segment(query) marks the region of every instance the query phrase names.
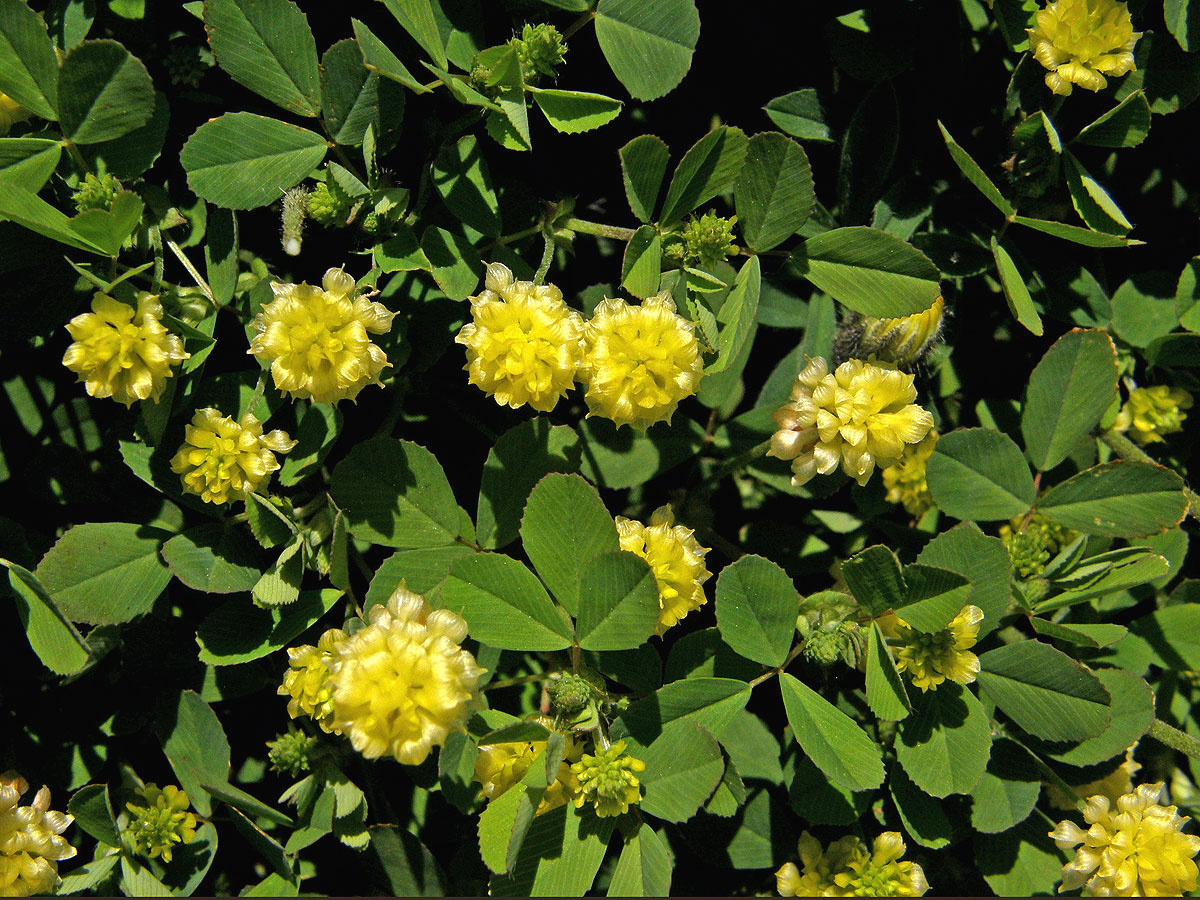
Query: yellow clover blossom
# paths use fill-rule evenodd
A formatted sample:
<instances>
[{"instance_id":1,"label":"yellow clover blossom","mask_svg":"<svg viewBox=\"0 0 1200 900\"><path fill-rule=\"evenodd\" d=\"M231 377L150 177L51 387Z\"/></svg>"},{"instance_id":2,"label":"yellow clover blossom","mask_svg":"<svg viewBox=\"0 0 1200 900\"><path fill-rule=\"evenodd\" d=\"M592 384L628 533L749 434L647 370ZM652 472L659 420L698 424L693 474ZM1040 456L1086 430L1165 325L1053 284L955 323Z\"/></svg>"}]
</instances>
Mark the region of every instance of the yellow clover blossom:
<instances>
[{"instance_id":1,"label":"yellow clover blossom","mask_svg":"<svg viewBox=\"0 0 1200 900\"><path fill-rule=\"evenodd\" d=\"M926 310L907 316L883 318L854 314L839 331L838 346L851 351L844 354L844 358L877 359L908 371L923 359L940 338L945 316L945 302L940 294Z\"/></svg>"},{"instance_id":2,"label":"yellow clover blossom","mask_svg":"<svg viewBox=\"0 0 1200 900\"><path fill-rule=\"evenodd\" d=\"M819 841L806 831L802 835L798 843L799 856L804 869L803 875L794 863L788 862L776 872L777 890L781 896L822 896L843 897L864 896L887 897L921 897L930 889L920 864L900 860L906 848L899 832L885 832L876 837L871 848L855 835L838 839L823 852Z\"/></svg>"},{"instance_id":3,"label":"yellow clover blossom","mask_svg":"<svg viewBox=\"0 0 1200 900\"><path fill-rule=\"evenodd\" d=\"M1182 423L1188 417L1184 411L1193 406L1193 396L1183 388L1158 385L1147 388L1134 388L1119 412L1114 423L1114 429L1128 432L1133 439L1142 445L1164 441L1164 435L1183 431Z\"/></svg>"},{"instance_id":4,"label":"yellow clover blossom","mask_svg":"<svg viewBox=\"0 0 1200 900\"><path fill-rule=\"evenodd\" d=\"M647 561L653 571L659 594L659 617L655 632L660 636L684 617L704 604L707 600L702 584L712 575L704 566L704 558L710 549L702 546L694 538L692 529L676 524L672 507L668 503L652 512L649 525L620 516L615 517L621 549L633 553Z\"/></svg>"},{"instance_id":5,"label":"yellow clover blossom","mask_svg":"<svg viewBox=\"0 0 1200 900\"><path fill-rule=\"evenodd\" d=\"M298 399L335 403L344 399L354 400L364 386L380 383L379 376L383 369L391 365L380 347L371 342L368 333L385 334L390 330L395 314L366 294L354 297L355 280L341 268L331 268L324 275L321 285L270 283L275 299L264 307L252 324L258 333L252 341L248 352L269 363L276 388Z\"/></svg>"},{"instance_id":6,"label":"yellow clover blossom","mask_svg":"<svg viewBox=\"0 0 1200 900\"><path fill-rule=\"evenodd\" d=\"M190 801L185 791L173 785L160 789L152 782L137 790L146 803L145 807L128 801L125 808L133 815L126 829L136 851L152 859L160 857L167 863L171 862L175 845L188 843L195 839L197 820L195 815L189 811Z\"/></svg>"},{"instance_id":7,"label":"yellow clover blossom","mask_svg":"<svg viewBox=\"0 0 1200 900\"><path fill-rule=\"evenodd\" d=\"M168 332L161 322L163 308L157 295L139 292L136 309L98 291L93 298L90 312L81 314L70 320L66 327L74 341L68 348L62 360L64 366L78 375L90 396L101 398L110 397L128 407L138 400L153 399L156 403L166 388L166 379L172 377L171 367L189 358L179 337Z\"/></svg>"},{"instance_id":8,"label":"yellow clover blossom","mask_svg":"<svg viewBox=\"0 0 1200 900\"><path fill-rule=\"evenodd\" d=\"M474 779L482 785L482 794L490 801L502 795L522 779L534 761L546 749L546 741L521 742L517 741L482 745L476 758ZM536 812L537 816L574 800L579 790L579 781L570 765L580 757L582 748L572 737L567 737L565 758L560 762L555 781L545 790Z\"/></svg>"},{"instance_id":9,"label":"yellow clover blossom","mask_svg":"<svg viewBox=\"0 0 1200 900\"><path fill-rule=\"evenodd\" d=\"M1050 834L1062 851L1076 849L1073 859L1063 868L1060 892L1082 888L1083 896L1178 896L1197 889L1197 866L1193 858L1200 852L1200 838L1181 831L1190 818L1179 816L1176 806L1162 806L1166 788L1160 783L1142 785L1115 800L1116 810L1108 797L1097 795L1088 799L1082 816L1089 827L1085 830L1069 820L1062 820Z\"/></svg>"},{"instance_id":10,"label":"yellow clover blossom","mask_svg":"<svg viewBox=\"0 0 1200 900\"><path fill-rule=\"evenodd\" d=\"M250 493L257 491L280 466L274 454L289 452L297 444L280 429L263 434L262 423L249 411L238 422L210 407L197 410L191 423L185 427L185 442L171 461L171 470L180 475L184 490L200 496L204 502L222 504L234 499L246 499Z\"/></svg>"},{"instance_id":11,"label":"yellow clover blossom","mask_svg":"<svg viewBox=\"0 0 1200 900\"><path fill-rule=\"evenodd\" d=\"M581 808L585 803L593 803L596 813L600 818L617 816L627 812L630 806L639 803L641 798L641 786L635 773L645 770L644 762L624 753L628 744L622 739L605 748L600 748L595 755L583 754L579 762L572 764L571 771L578 777L579 791L574 800L575 807Z\"/></svg>"},{"instance_id":12,"label":"yellow clover blossom","mask_svg":"<svg viewBox=\"0 0 1200 900\"><path fill-rule=\"evenodd\" d=\"M1122 76L1135 69L1133 50L1142 33L1133 31L1131 16L1126 3L1115 0L1055 0L1036 13L1034 29L1027 29L1030 47L1036 60L1049 71L1045 78L1046 85L1056 94L1066 96L1071 94L1074 85L1095 92L1107 87L1107 76Z\"/></svg>"},{"instance_id":13,"label":"yellow clover blossom","mask_svg":"<svg viewBox=\"0 0 1200 900\"><path fill-rule=\"evenodd\" d=\"M26 120L32 117L32 113L3 92L0 92L0 135L5 134L13 125Z\"/></svg>"},{"instance_id":14,"label":"yellow clover blossom","mask_svg":"<svg viewBox=\"0 0 1200 900\"><path fill-rule=\"evenodd\" d=\"M932 414L915 404L916 394L912 375L857 360L848 360L831 373L824 358L816 357L798 375L789 401L772 415L780 430L772 434L769 455L792 462L792 485L801 486L818 474L831 474L840 464L845 473L864 486L877 466L886 467L902 460L905 445L918 443L934 428Z\"/></svg>"},{"instance_id":15,"label":"yellow clover blossom","mask_svg":"<svg viewBox=\"0 0 1200 900\"><path fill-rule=\"evenodd\" d=\"M882 469L882 480L887 491L886 498L888 502L901 504L910 515L919 518L935 505L926 480L927 464L935 448L939 435L936 430L932 430L918 444L906 444L900 461Z\"/></svg>"},{"instance_id":16,"label":"yellow clover blossom","mask_svg":"<svg viewBox=\"0 0 1200 900\"><path fill-rule=\"evenodd\" d=\"M617 426L628 425L642 432L656 422L670 420L680 401L695 393L703 373L703 363L693 324L677 314L675 305L668 293L662 293L644 300L640 306L631 306L621 299L605 299L596 308L592 318L585 327L585 354L579 370L579 378L587 387L585 398L589 408L588 416L609 417Z\"/></svg>"},{"instance_id":17,"label":"yellow clover blossom","mask_svg":"<svg viewBox=\"0 0 1200 900\"><path fill-rule=\"evenodd\" d=\"M898 671L910 673L913 684L924 692L936 688L947 679L964 685L975 681L980 668L978 657L969 650L976 644L980 623L985 615L977 606L967 605L942 630L932 633L924 633L912 628L901 618L893 614L878 620L885 634L895 642L894 653Z\"/></svg>"},{"instance_id":18,"label":"yellow clover blossom","mask_svg":"<svg viewBox=\"0 0 1200 900\"><path fill-rule=\"evenodd\" d=\"M355 749L368 759L390 755L403 764L420 765L434 746L442 746L451 731L464 731L467 718L477 705L479 677L485 672L461 645L468 631L465 619L450 610L430 610L423 597L407 590L403 581L385 604L372 606L368 614L369 624L339 645L329 666L333 691L333 727L347 735Z\"/></svg>"},{"instance_id":19,"label":"yellow clover blossom","mask_svg":"<svg viewBox=\"0 0 1200 900\"><path fill-rule=\"evenodd\" d=\"M348 639L348 635L340 629L329 629L321 636L316 646L306 645L288 648L289 668L277 693L289 697L288 714L294 719L301 715L308 715L326 733L341 733L333 727L333 712L331 675L329 666L342 643Z\"/></svg>"},{"instance_id":20,"label":"yellow clover blossom","mask_svg":"<svg viewBox=\"0 0 1200 900\"><path fill-rule=\"evenodd\" d=\"M19 897L53 892L59 883L57 868L58 862L76 856L76 850L61 835L73 821L73 816L50 810L50 793L47 787L40 788L29 806L20 806L20 798L28 789L28 782L11 770L0 775L0 897Z\"/></svg>"},{"instance_id":21,"label":"yellow clover blossom","mask_svg":"<svg viewBox=\"0 0 1200 900\"><path fill-rule=\"evenodd\" d=\"M573 385L582 354L583 321L579 314L567 307L557 286L515 280L511 271L501 263L488 264L484 291L470 298L472 321L463 326L454 341L466 346L468 381L493 397L498 404L517 408L527 403L537 410L548 413Z\"/></svg>"}]
</instances>

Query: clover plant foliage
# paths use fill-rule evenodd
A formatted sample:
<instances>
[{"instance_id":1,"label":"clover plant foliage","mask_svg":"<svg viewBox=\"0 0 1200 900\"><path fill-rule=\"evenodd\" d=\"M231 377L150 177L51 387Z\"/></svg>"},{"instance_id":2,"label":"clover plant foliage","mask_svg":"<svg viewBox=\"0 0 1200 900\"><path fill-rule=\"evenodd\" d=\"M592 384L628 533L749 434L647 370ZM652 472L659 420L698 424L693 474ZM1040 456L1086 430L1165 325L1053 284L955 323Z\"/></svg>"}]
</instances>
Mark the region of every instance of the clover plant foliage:
<instances>
[{"instance_id":1,"label":"clover plant foliage","mask_svg":"<svg viewBox=\"0 0 1200 900\"><path fill-rule=\"evenodd\" d=\"M1200 86L1200 13L1186 0L962 0L780 9L676 0L389 0L340 6L302 0L0 0L0 634L0 895L768 896L1175 895L1197 891L1200 791L1200 578L1194 557L1200 282L1196 183L1184 147Z\"/></svg>"}]
</instances>

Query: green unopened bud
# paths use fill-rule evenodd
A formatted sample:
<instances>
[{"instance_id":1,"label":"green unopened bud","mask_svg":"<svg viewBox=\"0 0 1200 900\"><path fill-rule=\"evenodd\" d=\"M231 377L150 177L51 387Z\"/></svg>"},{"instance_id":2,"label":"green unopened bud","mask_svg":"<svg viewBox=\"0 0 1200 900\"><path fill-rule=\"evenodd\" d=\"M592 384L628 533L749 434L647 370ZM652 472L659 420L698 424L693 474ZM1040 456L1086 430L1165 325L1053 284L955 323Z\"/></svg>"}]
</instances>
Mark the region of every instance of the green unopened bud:
<instances>
[{"instance_id":1,"label":"green unopened bud","mask_svg":"<svg viewBox=\"0 0 1200 900\"><path fill-rule=\"evenodd\" d=\"M368 235L373 235L379 230L380 224L378 214L373 210L365 213L359 221L359 225L362 231Z\"/></svg>"},{"instance_id":2,"label":"green unopened bud","mask_svg":"<svg viewBox=\"0 0 1200 900\"><path fill-rule=\"evenodd\" d=\"M340 189L325 182L319 182L308 196L307 203L307 212L310 217L324 227L338 227L345 226L350 208L348 200Z\"/></svg>"},{"instance_id":3,"label":"green unopened bud","mask_svg":"<svg viewBox=\"0 0 1200 900\"><path fill-rule=\"evenodd\" d=\"M600 818L621 815L628 811L630 805L639 803L641 796L641 787L635 773L644 771L646 765L640 760L625 754L626 742L621 740L604 749L598 749L595 755L584 754L579 762L573 764L570 769L578 778L580 790L574 801L578 808L589 802L593 803L597 814Z\"/></svg>"},{"instance_id":4,"label":"green unopened bud","mask_svg":"<svg viewBox=\"0 0 1200 900\"><path fill-rule=\"evenodd\" d=\"M810 633L804 645L803 654L807 660L823 666L829 666L838 660L841 655L842 643L840 628L836 625L823 627Z\"/></svg>"},{"instance_id":5,"label":"green unopened bud","mask_svg":"<svg viewBox=\"0 0 1200 900\"><path fill-rule=\"evenodd\" d=\"M516 49L523 77L528 82L535 82L540 74L553 78L556 74L555 66L562 64L567 48L561 34L554 26L547 24L532 25L526 24L519 39L515 37L509 44Z\"/></svg>"},{"instance_id":6,"label":"green unopened bud","mask_svg":"<svg viewBox=\"0 0 1200 900\"><path fill-rule=\"evenodd\" d=\"M569 716L579 712L585 708L595 695L595 689L585 678L565 672L561 677L552 683L549 689L551 700L555 710L561 715Z\"/></svg>"},{"instance_id":7,"label":"green unopened bud","mask_svg":"<svg viewBox=\"0 0 1200 900\"><path fill-rule=\"evenodd\" d=\"M1023 531L1011 531L1007 534L1002 534L1002 541L1006 544L1014 571L1023 579L1039 574L1052 556L1045 533L1039 528L1028 528Z\"/></svg>"},{"instance_id":8,"label":"green unopened bud","mask_svg":"<svg viewBox=\"0 0 1200 900\"><path fill-rule=\"evenodd\" d=\"M190 802L186 792L171 784L160 790L155 784L149 783L137 791L145 801L144 806L130 802L125 805L131 817L125 832L136 852L152 858L161 857L167 864L171 861L175 845L189 842L195 838L197 822L196 816L188 810Z\"/></svg>"},{"instance_id":9,"label":"green unopened bud","mask_svg":"<svg viewBox=\"0 0 1200 900\"><path fill-rule=\"evenodd\" d=\"M179 84L194 88L198 86L203 76L211 64L203 59L201 46L187 43L175 43L169 49L163 59L163 64L170 77L173 84Z\"/></svg>"},{"instance_id":10,"label":"green unopened bud","mask_svg":"<svg viewBox=\"0 0 1200 900\"><path fill-rule=\"evenodd\" d=\"M694 217L686 224L681 233L683 252L686 259L698 261L702 266L711 269L737 251L733 241L733 227L737 220L736 216L726 218L718 216L710 210L698 219Z\"/></svg>"},{"instance_id":11,"label":"green unopened bud","mask_svg":"<svg viewBox=\"0 0 1200 900\"><path fill-rule=\"evenodd\" d=\"M84 212L90 210L110 210L117 194L122 191L122 185L114 175L107 173L100 177L93 174L87 173L83 182L79 185L72 198L78 212Z\"/></svg>"},{"instance_id":12,"label":"green unopened bud","mask_svg":"<svg viewBox=\"0 0 1200 900\"><path fill-rule=\"evenodd\" d=\"M881 318L852 313L840 323L835 339L834 361L837 366L849 359L876 360L894 365L899 369L910 371L925 359L941 337L945 314L944 299L940 296L923 312L901 317Z\"/></svg>"},{"instance_id":13,"label":"green unopened bud","mask_svg":"<svg viewBox=\"0 0 1200 900\"><path fill-rule=\"evenodd\" d=\"M293 729L286 733L277 735L275 740L267 742L268 756L272 770L284 773L295 778L313 768L313 760L318 743L317 738Z\"/></svg>"}]
</instances>

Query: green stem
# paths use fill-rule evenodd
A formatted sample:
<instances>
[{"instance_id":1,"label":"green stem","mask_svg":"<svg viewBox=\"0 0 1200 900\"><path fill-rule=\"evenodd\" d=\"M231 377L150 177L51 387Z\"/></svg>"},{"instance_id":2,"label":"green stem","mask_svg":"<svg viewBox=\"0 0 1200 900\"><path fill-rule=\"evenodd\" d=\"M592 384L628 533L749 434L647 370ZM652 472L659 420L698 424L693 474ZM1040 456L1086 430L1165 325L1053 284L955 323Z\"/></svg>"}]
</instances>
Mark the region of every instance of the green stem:
<instances>
[{"instance_id":1,"label":"green stem","mask_svg":"<svg viewBox=\"0 0 1200 900\"><path fill-rule=\"evenodd\" d=\"M526 228L497 238L491 243L482 248L482 252L486 252L496 246L509 244L540 233L543 231L543 225L539 223Z\"/></svg>"},{"instance_id":2,"label":"green stem","mask_svg":"<svg viewBox=\"0 0 1200 900\"><path fill-rule=\"evenodd\" d=\"M703 480L702 484L709 484L717 482L730 473L740 469L757 459L766 455L771 446L771 440L769 439L754 446L742 453L727 460L719 466Z\"/></svg>"},{"instance_id":3,"label":"green stem","mask_svg":"<svg viewBox=\"0 0 1200 900\"><path fill-rule=\"evenodd\" d=\"M1099 438L1118 456L1124 459L1148 462L1158 465L1163 465L1139 448L1122 433L1111 428L1099 434ZM1184 492L1189 504L1188 512L1195 518L1200 519L1200 495L1185 486Z\"/></svg>"},{"instance_id":4,"label":"green stem","mask_svg":"<svg viewBox=\"0 0 1200 900\"><path fill-rule=\"evenodd\" d=\"M588 234L620 240L629 241L635 233L635 229L626 228L608 225L575 218L569 218L563 223L565 227L578 233Z\"/></svg>"},{"instance_id":5,"label":"green stem","mask_svg":"<svg viewBox=\"0 0 1200 900\"><path fill-rule=\"evenodd\" d=\"M489 683L481 689L485 692L547 680L551 677L551 673L538 673L529 675L506 679Z\"/></svg>"},{"instance_id":6,"label":"green stem","mask_svg":"<svg viewBox=\"0 0 1200 900\"><path fill-rule=\"evenodd\" d=\"M595 16L595 10L588 10L575 20L566 30L563 34L563 40L566 41L587 24L593 20Z\"/></svg>"},{"instance_id":7,"label":"green stem","mask_svg":"<svg viewBox=\"0 0 1200 900\"><path fill-rule=\"evenodd\" d=\"M778 667L771 669L749 682L748 685L752 688L763 682L784 672L790 664L801 653L803 649L802 645L796 645L788 655L783 664Z\"/></svg>"},{"instance_id":8,"label":"green stem","mask_svg":"<svg viewBox=\"0 0 1200 900\"><path fill-rule=\"evenodd\" d=\"M65 139L61 142L63 147L67 150L68 154L84 174L93 172L82 156L77 146L70 140Z\"/></svg>"},{"instance_id":9,"label":"green stem","mask_svg":"<svg viewBox=\"0 0 1200 900\"><path fill-rule=\"evenodd\" d=\"M1193 759L1200 760L1200 740L1179 730L1157 718L1152 721L1147 734L1164 745L1181 753Z\"/></svg>"},{"instance_id":10,"label":"green stem","mask_svg":"<svg viewBox=\"0 0 1200 900\"><path fill-rule=\"evenodd\" d=\"M535 274L534 285L540 285L544 284L546 278L553 259L554 249L554 240L548 232L544 232L544 251L538 268Z\"/></svg>"},{"instance_id":11,"label":"green stem","mask_svg":"<svg viewBox=\"0 0 1200 900\"><path fill-rule=\"evenodd\" d=\"M175 242L168 240L166 245L180 261L214 308L218 307L213 293L209 285Z\"/></svg>"}]
</instances>

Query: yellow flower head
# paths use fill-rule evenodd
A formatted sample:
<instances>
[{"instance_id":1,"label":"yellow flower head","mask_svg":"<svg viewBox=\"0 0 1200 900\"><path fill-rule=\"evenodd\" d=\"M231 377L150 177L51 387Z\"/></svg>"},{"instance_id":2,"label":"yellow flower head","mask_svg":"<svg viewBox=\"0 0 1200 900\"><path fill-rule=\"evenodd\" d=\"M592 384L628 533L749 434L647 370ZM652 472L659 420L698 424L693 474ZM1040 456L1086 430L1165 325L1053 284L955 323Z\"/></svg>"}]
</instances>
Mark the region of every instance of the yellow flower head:
<instances>
[{"instance_id":1,"label":"yellow flower head","mask_svg":"<svg viewBox=\"0 0 1200 900\"><path fill-rule=\"evenodd\" d=\"M482 794L490 801L499 797L522 779L534 761L546 748L546 741L504 742L480 746L475 765L474 779L482 785ZM559 766L555 781L547 788L536 811L538 815L574 800L579 790L579 780L571 770L571 763L579 759L583 748L569 735L566 739L566 752Z\"/></svg>"},{"instance_id":2,"label":"yellow flower head","mask_svg":"<svg viewBox=\"0 0 1200 900\"><path fill-rule=\"evenodd\" d=\"M185 442L171 461L171 470L180 475L184 490L200 496L204 502L222 504L234 499L245 499L267 481L271 473L281 468L274 454L287 452L296 445L282 430L274 430L264 435L261 422L249 411L237 422L212 407L197 410L190 425L185 427Z\"/></svg>"},{"instance_id":3,"label":"yellow flower head","mask_svg":"<svg viewBox=\"0 0 1200 900\"><path fill-rule=\"evenodd\" d=\"M356 281L340 268L331 268L324 275L321 288L306 284L271 283L275 299L264 307L252 324L258 333L251 343L249 352L270 363L275 386L295 398L334 403L344 399L354 400L362 388L370 384L379 384L379 374L390 364L381 348L371 342L368 332L385 335L390 329L395 315L366 294L352 297Z\"/></svg>"},{"instance_id":4,"label":"yellow flower head","mask_svg":"<svg viewBox=\"0 0 1200 900\"><path fill-rule=\"evenodd\" d=\"M1182 388L1157 385L1147 388L1134 388L1117 416L1114 426L1117 430L1127 431L1134 440L1143 445L1163 441L1165 435L1183 431L1182 424L1187 417L1185 411L1193 406L1193 396Z\"/></svg>"},{"instance_id":5,"label":"yellow flower head","mask_svg":"<svg viewBox=\"0 0 1200 900\"><path fill-rule=\"evenodd\" d=\"M641 797L641 786L635 773L644 771L646 765L640 760L625 754L626 742L621 739L607 748L598 749L595 755L583 754L581 760L571 766L571 770L579 779L579 792L573 801L579 809L586 803L593 803L597 817L612 817L626 813L631 805L639 804Z\"/></svg>"},{"instance_id":6,"label":"yellow flower head","mask_svg":"<svg viewBox=\"0 0 1200 900\"><path fill-rule=\"evenodd\" d=\"M331 675L329 666L342 643L348 639L348 635L340 629L330 629L321 635L317 646L307 645L288 648L289 668L277 693L289 697L288 714L294 719L301 715L308 715L326 733L340 733L333 727L333 712Z\"/></svg>"},{"instance_id":7,"label":"yellow flower head","mask_svg":"<svg viewBox=\"0 0 1200 900\"><path fill-rule=\"evenodd\" d=\"M926 478L927 465L940 435L933 429L918 444L906 444L901 460L881 470L886 491L886 501L902 504L910 515L919 518L934 505Z\"/></svg>"},{"instance_id":8,"label":"yellow flower head","mask_svg":"<svg viewBox=\"0 0 1200 900\"><path fill-rule=\"evenodd\" d=\"M817 356L800 372L792 389L790 401L772 415L780 430L772 435L769 455L792 461L793 485L804 485L817 474L830 474L840 465L846 474L865 486L876 466L887 467L901 460L906 444L918 444L933 428L932 414L915 404L916 394L912 375L857 360L848 360L830 374L825 359Z\"/></svg>"},{"instance_id":9,"label":"yellow flower head","mask_svg":"<svg viewBox=\"0 0 1200 900\"><path fill-rule=\"evenodd\" d=\"M898 645L894 649L897 667L900 672L909 671L914 685L924 691L935 689L947 679L964 685L975 681L980 665L977 656L969 650L976 642L980 623L984 616L977 606L969 605L964 607L943 630L930 634L917 631L897 616L893 626Z\"/></svg>"},{"instance_id":10,"label":"yellow flower head","mask_svg":"<svg viewBox=\"0 0 1200 900\"><path fill-rule=\"evenodd\" d=\"M125 808L133 815L126 830L137 852L152 858L161 857L165 863L171 862L175 845L190 843L195 837L197 822L196 816L189 811L190 801L185 791L171 784L160 790L156 784L149 783L137 791L146 801L145 807L128 801Z\"/></svg>"},{"instance_id":11,"label":"yellow flower head","mask_svg":"<svg viewBox=\"0 0 1200 900\"><path fill-rule=\"evenodd\" d=\"M703 373L703 363L692 323L677 314L674 302L668 294L663 293L644 300L640 306L631 306L621 299L605 299L596 308L585 328L585 357L580 367L579 377L587 386L585 398L589 408L588 416L602 416L612 419L618 426L629 425L642 432L656 422L670 420L679 402L695 393Z\"/></svg>"},{"instance_id":12,"label":"yellow flower head","mask_svg":"<svg viewBox=\"0 0 1200 900\"><path fill-rule=\"evenodd\" d=\"M547 412L572 388L581 357L583 325L580 315L567 307L557 286L515 280L511 271L500 263L488 264L484 292L470 298L472 321L463 326L454 341L466 347L468 380L494 398L498 404L517 408L527 403L536 410Z\"/></svg>"},{"instance_id":13,"label":"yellow flower head","mask_svg":"<svg viewBox=\"0 0 1200 900\"><path fill-rule=\"evenodd\" d=\"M1073 859L1063 868L1060 892L1082 888L1083 896L1178 896L1197 889L1197 866L1193 858L1200 852L1200 838L1181 831L1190 818L1180 816L1175 806L1160 805L1165 798L1164 783L1142 785L1115 800L1116 810L1108 797L1097 795L1089 798L1082 816L1089 827L1085 830L1069 820L1061 821L1050 835L1061 850L1067 851L1077 847Z\"/></svg>"},{"instance_id":14,"label":"yellow flower head","mask_svg":"<svg viewBox=\"0 0 1200 900\"><path fill-rule=\"evenodd\" d=\"M332 674L334 727L347 735L355 749L369 759L389 754L403 764L420 765L434 746L442 746L451 731L465 731L465 721L476 706L478 681L484 671L461 645L468 632L466 620L450 610L431 610L422 596L409 592L402 582L386 603L369 609L370 624L339 644L329 667Z\"/></svg>"},{"instance_id":15,"label":"yellow flower head","mask_svg":"<svg viewBox=\"0 0 1200 900\"><path fill-rule=\"evenodd\" d=\"M172 376L171 367L189 358L179 337L168 332L161 322L163 309L158 296L143 292L139 293L136 309L98 291L93 298L90 312L77 315L65 326L74 340L68 348L62 360L64 366L78 374L89 395L100 398L110 397L128 407L138 400L153 399L156 403L166 388L166 379Z\"/></svg>"},{"instance_id":16,"label":"yellow flower head","mask_svg":"<svg viewBox=\"0 0 1200 900\"><path fill-rule=\"evenodd\" d=\"M1104 777L1085 784L1072 787L1073 793L1069 795L1055 783L1042 782L1046 789L1046 797L1051 807L1068 812L1073 812L1077 809L1076 800L1089 798L1097 795L1104 796L1114 803L1123 795L1130 793L1134 790L1132 778L1142 767L1132 758L1137 743L1127 749L1123 762Z\"/></svg>"},{"instance_id":17,"label":"yellow flower head","mask_svg":"<svg viewBox=\"0 0 1200 900\"><path fill-rule=\"evenodd\" d=\"M1037 13L1035 27L1027 30L1031 49L1038 62L1049 71L1045 78L1046 85L1056 94L1068 96L1075 85L1094 92L1101 90L1107 86L1106 75L1121 76L1135 69L1133 50L1142 33L1133 31L1131 17L1126 3L1115 0L1056 0Z\"/></svg>"},{"instance_id":18,"label":"yellow flower head","mask_svg":"<svg viewBox=\"0 0 1200 900\"><path fill-rule=\"evenodd\" d=\"M28 119L32 117L32 113L3 92L0 92L0 135L5 134L12 125ZM3 896L3 883L0 879L0 896Z\"/></svg>"},{"instance_id":19,"label":"yellow flower head","mask_svg":"<svg viewBox=\"0 0 1200 900\"><path fill-rule=\"evenodd\" d=\"M655 632L660 636L689 613L703 605L707 600L702 584L712 575L704 566L704 557L710 549L701 546L693 536L693 530L676 524L672 507L668 504L654 510L648 525L620 516L615 517L621 549L633 553L647 561L654 573L659 593L659 617Z\"/></svg>"},{"instance_id":20,"label":"yellow flower head","mask_svg":"<svg viewBox=\"0 0 1200 900\"><path fill-rule=\"evenodd\" d=\"M943 297L939 295L927 310L907 316L884 318L865 316L857 317L852 326L856 336L854 357L865 359L871 357L908 370L921 361L940 337L944 320L945 306Z\"/></svg>"},{"instance_id":21,"label":"yellow flower head","mask_svg":"<svg viewBox=\"0 0 1200 900\"><path fill-rule=\"evenodd\" d=\"M885 832L876 837L870 850L856 835L840 838L823 851L818 840L806 831L799 840L798 851L804 870L803 875L794 863L788 862L776 872L777 890L781 896L821 896L842 897L865 896L888 897L921 897L930 889L921 866L910 861L900 860L906 848L899 832Z\"/></svg>"},{"instance_id":22,"label":"yellow flower head","mask_svg":"<svg viewBox=\"0 0 1200 900\"><path fill-rule=\"evenodd\" d=\"M47 787L40 788L29 806L20 806L20 798L28 789L28 783L12 770L0 775L0 896L26 896L53 892L58 883L57 862L76 856L76 850L61 835L73 821L73 816L50 810L50 793Z\"/></svg>"}]
</instances>

